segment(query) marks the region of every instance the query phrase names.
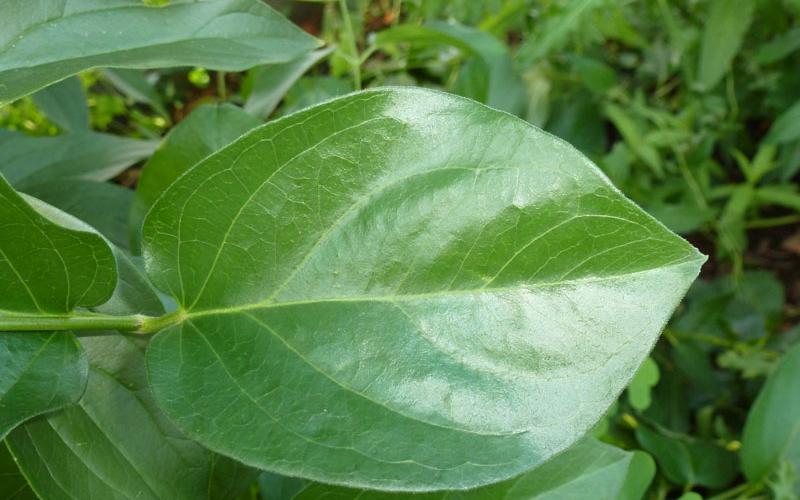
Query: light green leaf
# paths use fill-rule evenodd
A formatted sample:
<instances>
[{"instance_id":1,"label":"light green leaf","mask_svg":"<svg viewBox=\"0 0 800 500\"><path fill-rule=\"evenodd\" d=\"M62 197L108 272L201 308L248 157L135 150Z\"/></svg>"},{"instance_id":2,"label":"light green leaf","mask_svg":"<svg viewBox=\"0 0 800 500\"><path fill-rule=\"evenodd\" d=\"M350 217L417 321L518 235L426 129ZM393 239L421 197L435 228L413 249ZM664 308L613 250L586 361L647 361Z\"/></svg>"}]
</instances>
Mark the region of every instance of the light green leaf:
<instances>
[{"instance_id":1,"label":"light green leaf","mask_svg":"<svg viewBox=\"0 0 800 500\"><path fill-rule=\"evenodd\" d=\"M795 477L800 477L800 393L797 389L797 384L800 379L800 346L796 346L784 355L777 368L765 383L748 415L744 430L742 442L742 467L749 481L759 481L770 473L776 471L781 461L788 461L795 468ZM800 481L796 486L800 488ZM800 489L795 493L800 494Z\"/></svg>"},{"instance_id":2,"label":"light green leaf","mask_svg":"<svg viewBox=\"0 0 800 500\"><path fill-rule=\"evenodd\" d=\"M568 39L571 34L584 23L602 6L607 3L603 0L577 0L570 3L560 15L548 17L537 32L535 36L526 41L520 49L518 56L528 64L534 64L547 56L552 52L559 49Z\"/></svg>"},{"instance_id":3,"label":"light green leaf","mask_svg":"<svg viewBox=\"0 0 800 500\"><path fill-rule=\"evenodd\" d=\"M740 48L745 35L753 19L755 8L755 0L712 0L702 39L700 52L697 84L704 90L709 90L716 86L729 69L733 60Z\"/></svg>"},{"instance_id":4,"label":"light green leaf","mask_svg":"<svg viewBox=\"0 0 800 500\"><path fill-rule=\"evenodd\" d=\"M273 472L352 486L401 490L467 488L505 479L535 467L572 444L599 419L634 374L705 258L621 195L592 163L567 144L514 117L462 98L427 90L395 88L353 94L262 126L194 166L162 194L145 219L143 240L148 274L157 286L178 300L177 324L155 336L148 351L149 378L158 402L187 434L212 449Z\"/></svg>"},{"instance_id":5,"label":"light green leaf","mask_svg":"<svg viewBox=\"0 0 800 500\"><path fill-rule=\"evenodd\" d=\"M37 92L31 97L35 104L48 118L62 129L68 131L83 131L89 129L89 112L86 95L80 81L77 77L72 77Z\"/></svg>"},{"instance_id":6,"label":"light green leaf","mask_svg":"<svg viewBox=\"0 0 800 500\"><path fill-rule=\"evenodd\" d=\"M313 500L321 498L340 500L448 500L552 500L561 499L584 500L619 500L623 498L640 499L653 477L654 467L650 459L650 469L639 460L648 460L639 457L634 466L635 454L594 440L585 440L532 471L503 482L468 491L448 491L423 495L402 493L371 492L313 483L292 497L295 500ZM627 479L632 472L642 474L638 486L631 481L629 490L625 490ZM625 497L627 493L639 493L639 497L631 496ZM634 471L634 467L646 468ZM638 452L644 458L648 455Z\"/></svg>"},{"instance_id":7,"label":"light green leaf","mask_svg":"<svg viewBox=\"0 0 800 500\"><path fill-rule=\"evenodd\" d=\"M0 177L0 304L0 318L14 315L65 314L80 306L96 306L107 300L114 290L116 277L113 254L103 240L97 235L72 230L52 223L37 212ZM78 399L86 384L86 358L73 335L66 332L44 333L24 333L2 332L0 336L0 438L21 422L35 415L59 408Z\"/></svg>"},{"instance_id":8,"label":"light green leaf","mask_svg":"<svg viewBox=\"0 0 800 500\"><path fill-rule=\"evenodd\" d=\"M226 104L221 105L203 105L194 110L189 116L172 129L157 150L144 166L137 186L136 193L130 215L130 224L135 247L138 251L141 224L145 214L155 201L172 182L197 162L228 144L261 123L258 119L250 115L237 106Z\"/></svg>"},{"instance_id":9,"label":"light green leaf","mask_svg":"<svg viewBox=\"0 0 800 500\"><path fill-rule=\"evenodd\" d=\"M793 141L800 138L800 99L776 118L767 135L765 141L769 143L783 143Z\"/></svg>"},{"instance_id":10,"label":"light green leaf","mask_svg":"<svg viewBox=\"0 0 800 500\"><path fill-rule=\"evenodd\" d=\"M632 380L627 389L629 403L636 409L642 411L648 408L651 403L651 389L658 383L659 377L659 371L658 366L652 358L648 357L644 361Z\"/></svg>"},{"instance_id":11,"label":"light green leaf","mask_svg":"<svg viewBox=\"0 0 800 500\"><path fill-rule=\"evenodd\" d=\"M471 64L464 65L459 87L463 90L465 86L473 87L477 84L484 90L480 93L466 92L462 94L480 101L492 107L518 115L523 114L526 101L525 87L521 78L514 70L513 62L504 43L490 34L486 32L455 23L430 22L423 26L403 25L380 32L376 40L377 44L407 42L417 45L450 45L478 58Z\"/></svg>"},{"instance_id":12,"label":"light green leaf","mask_svg":"<svg viewBox=\"0 0 800 500\"><path fill-rule=\"evenodd\" d=\"M10 449L36 492L44 498L101 499L105 500L126 499L219 500L233 499L255 479L253 472L226 459L213 454L185 438L157 408L148 389L141 345L122 335L86 337L81 339L90 359L89 383L79 404L67 407L56 413L34 419L14 430L7 439Z\"/></svg>"},{"instance_id":13,"label":"light green leaf","mask_svg":"<svg viewBox=\"0 0 800 500\"><path fill-rule=\"evenodd\" d=\"M311 52L297 59L286 63L255 67L248 72L245 83L248 90L244 108L249 113L260 118L265 119L273 112L288 91L297 80L312 67L332 52L333 47L323 49Z\"/></svg>"},{"instance_id":14,"label":"light green leaf","mask_svg":"<svg viewBox=\"0 0 800 500\"><path fill-rule=\"evenodd\" d=\"M26 193L82 220L95 229L112 242L116 247L127 250L130 246L129 240L128 219L134 195L133 191L117 184L77 179L63 179L37 183L25 189Z\"/></svg>"},{"instance_id":15,"label":"light green leaf","mask_svg":"<svg viewBox=\"0 0 800 500\"><path fill-rule=\"evenodd\" d=\"M107 79L121 92L135 101L147 104L164 117L169 117L161 97L147 79L144 71L136 69L116 68L106 68L102 70L103 76Z\"/></svg>"},{"instance_id":16,"label":"light green leaf","mask_svg":"<svg viewBox=\"0 0 800 500\"><path fill-rule=\"evenodd\" d=\"M55 179L76 179L107 180L114 177L131 165L149 156L155 149L159 142L141 140L88 131L70 133L52 137L33 137L17 132L0 130L0 173L15 187L23 190L38 183Z\"/></svg>"},{"instance_id":17,"label":"light green leaf","mask_svg":"<svg viewBox=\"0 0 800 500\"><path fill-rule=\"evenodd\" d=\"M0 4L0 17L5 24L0 39L0 106L85 69L107 66L122 68L148 68L178 66L198 66L227 71L240 71L259 64L287 62L317 47L318 42L262 2L255 0L173 0L164 6L154 7L140 0L44 0L32 5L28 0L6 0Z\"/></svg>"},{"instance_id":18,"label":"light green leaf","mask_svg":"<svg viewBox=\"0 0 800 500\"><path fill-rule=\"evenodd\" d=\"M780 60L786 57L795 51L800 49L800 27L796 27L784 33L779 34L769 42L759 47L755 57L756 61L761 64L771 64Z\"/></svg>"}]
</instances>

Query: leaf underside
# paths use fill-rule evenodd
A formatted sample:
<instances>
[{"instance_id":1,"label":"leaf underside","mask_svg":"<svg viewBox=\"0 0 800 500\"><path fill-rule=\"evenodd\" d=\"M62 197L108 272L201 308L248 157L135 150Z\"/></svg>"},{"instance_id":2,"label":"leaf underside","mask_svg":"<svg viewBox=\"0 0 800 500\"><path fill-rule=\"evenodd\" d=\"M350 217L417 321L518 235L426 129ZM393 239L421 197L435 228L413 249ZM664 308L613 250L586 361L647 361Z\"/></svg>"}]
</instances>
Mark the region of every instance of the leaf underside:
<instances>
[{"instance_id":1,"label":"leaf underside","mask_svg":"<svg viewBox=\"0 0 800 500\"><path fill-rule=\"evenodd\" d=\"M188 435L214 450L263 469L340 485L415 491L473 487L509 478L544 462L583 436L621 391L649 351L666 320L698 272L704 256L624 198L590 162L569 145L517 119L468 100L420 89L382 89L344 97L265 125L197 164L166 191L144 219L143 242L148 274L157 286L177 299L184 320L154 337L147 354L149 377L157 401Z\"/></svg>"},{"instance_id":2,"label":"leaf underside","mask_svg":"<svg viewBox=\"0 0 800 500\"><path fill-rule=\"evenodd\" d=\"M259 0L173 0L163 7L150 6L141 0L42 0L32 9L29 0L6 0L0 4L0 18L5 23L0 38L0 104L11 101L86 69L107 66L122 68L149 68L179 66L201 66L217 70L240 71L259 64L285 62L316 48L318 42Z\"/></svg>"}]
</instances>

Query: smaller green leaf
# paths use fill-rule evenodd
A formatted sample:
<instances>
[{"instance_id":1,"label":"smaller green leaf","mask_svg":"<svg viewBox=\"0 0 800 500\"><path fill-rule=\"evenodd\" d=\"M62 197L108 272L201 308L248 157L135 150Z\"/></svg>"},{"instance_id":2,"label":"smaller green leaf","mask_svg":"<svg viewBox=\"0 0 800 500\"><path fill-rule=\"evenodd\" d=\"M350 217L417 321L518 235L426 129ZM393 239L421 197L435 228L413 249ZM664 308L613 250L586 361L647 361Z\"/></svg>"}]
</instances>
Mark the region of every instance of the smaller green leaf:
<instances>
[{"instance_id":1,"label":"smaller green leaf","mask_svg":"<svg viewBox=\"0 0 800 500\"><path fill-rule=\"evenodd\" d=\"M554 51L560 49L572 33L588 20L590 16L607 2L601 0L577 0L570 3L568 8L558 15L550 17L546 20L538 31L520 49L518 57L530 64L535 63L546 57Z\"/></svg>"},{"instance_id":2,"label":"smaller green leaf","mask_svg":"<svg viewBox=\"0 0 800 500\"><path fill-rule=\"evenodd\" d=\"M633 378L627 389L628 400L635 409L642 411L648 408L651 403L651 389L658 383L659 377L659 371L658 366L651 357L646 358Z\"/></svg>"},{"instance_id":3,"label":"smaller green leaf","mask_svg":"<svg viewBox=\"0 0 800 500\"><path fill-rule=\"evenodd\" d=\"M764 140L768 142L777 143L783 143L793 141L800 138L800 99L792 105L792 106L777 117Z\"/></svg>"},{"instance_id":4,"label":"smaller green leaf","mask_svg":"<svg viewBox=\"0 0 800 500\"><path fill-rule=\"evenodd\" d=\"M258 125L260 121L236 106L228 104L221 105L203 105L194 110L191 114L171 130L157 150L144 166L138 183L130 214L130 229L132 233L134 248L138 248L139 232L143 218L149 208L167 187L182 174L200 160L223 147Z\"/></svg>"},{"instance_id":5,"label":"smaller green leaf","mask_svg":"<svg viewBox=\"0 0 800 500\"><path fill-rule=\"evenodd\" d=\"M129 166L149 156L159 144L155 141L141 140L88 131L65 134L53 137L31 137L19 132L0 130L0 174L4 175L8 181L18 189L24 189L40 182L56 179L88 179L102 181L113 178Z\"/></svg>"},{"instance_id":6,"label":"smaller green leaf","mask_svg":"<svg viewBox=\"0 0 800 500\"><path fill-rule=\"evenodd\" d=\"M712 443L685 438L674 435L666 436L640 425L636 430L636 437L642 447L654 456L659 465L660 469L671 482L686 486L692 486L697 485L712 488L720 488L726 486L736 477L738 470L738 461L736 455L723 449Z\"/></svg>"},{"instance_id":7,"label":"smaller green leaf","mask_svg":"<svg viewBox=\"0 0 800 500\"><path fill-rule=\"evenodd\" d=\"M78 179L64 179L37 183L25 189L26 193L82 220L105 236L118 248L129 249L128 215L130 211L134 195L133 191L113 183Z\"/></svg>"},{"instance_id":8,"label":"smaller green leaf","mask_svg":"<svg viewBox=\"0 0 800 500\"><path fill-rule=\"evenodd\" d=\"M605 108L606 115L618 130L629 147L652 171L657 178L664 178L664 171L660 156L655 148L650 144L646 142L641 132L641 127L627 112L617 105L609 104Z\"/></svg>"},{"instance_id":9,"label":"smaller green leaf","mask_svg":"<svg viewBox=\"0 0 800 500\"><path fill-rule=\"evenodd\" d=\"M60 408L77 400L83 392L87 381L87 362L85 354L73 335L63 332L41 333L13 333L1 332L0 337L0 439L4 438L9 431L29 418L42 413Z\"/></svg>"},{"instance_id":10,"label":"smaller green leaf","mask_svg":"<svg viewBox=\"0 0 800 500\"><path fill-rule=\"evenodd\" d=\"M777 469L781 461L785 460L793 465L796 477L800 477L800 393L797 389L797 384L800 379L800 344L784 355L778 366L762 388L748 415L743 434L742 445L742 464L745 475L751 481L758 481ZM795 493L800 494L800 488Z\"/></svg>"},{"instance_id":11,"label":"smaller green leaf","mask_svg":"<svg viewBox=\"0 0 800 500\"><path fill-rule=\"evenodd\" d=\"M103 76L107 79L120 91L135 101L149 105L156 111L164 117L168 117L169 115L164 106L164 102L159 94L147 79L144 70L121 68L106 68L102 70Z\"/></svg>"},{"instance_id":12,"label":"smaller green leaf","mask_svg":"<svg viewBox=\"0 0 800 500\"><path fill-rule=\"evenodd\" d=\"M800 27L798 27L778 35L769 42L759 47L755 57L756 61L761 64L771 64L781 60L800 48Z\"/></svg>"},{"instance_id":13,"label":"smaller green leaf","mask_svg":"<svg viewBox=\"0 0 800 500\"><path fill-rule=\"evenodd\" d=\"M755 8L755 0L713 0L703 34L699 63L697 84L704 90L708 90L716 86L729 69L733 60L740 48L745 35L753 19Z\"/></svg>"},{"instance_id":14,"label":"smaller green leaf","mask_svg":"<svg viewBox=\"0 0 800 500\"><path fill-rule=\"evenodd\" d=\"M68 131L78 131L89 130L89 112L86 95L80 81L77 77L71 77L39 91L32 96L33 101L48 118L62 129Z\"/></svg>"},{"instance_id":15,"label":"smaller green leaf","mask_svg":"<svg viewBox=\"0 0 800 500\"><path fill-rule=\"evenodd\" d=\"M285 63L255 67L248 71L245 84L248 90L244 110L251 114L260 118L265 119L273 112L293 84L308 70L331 53L334 47L329 47L324 49L311 52L295 60Z\"/></svg>"}]
</instances>

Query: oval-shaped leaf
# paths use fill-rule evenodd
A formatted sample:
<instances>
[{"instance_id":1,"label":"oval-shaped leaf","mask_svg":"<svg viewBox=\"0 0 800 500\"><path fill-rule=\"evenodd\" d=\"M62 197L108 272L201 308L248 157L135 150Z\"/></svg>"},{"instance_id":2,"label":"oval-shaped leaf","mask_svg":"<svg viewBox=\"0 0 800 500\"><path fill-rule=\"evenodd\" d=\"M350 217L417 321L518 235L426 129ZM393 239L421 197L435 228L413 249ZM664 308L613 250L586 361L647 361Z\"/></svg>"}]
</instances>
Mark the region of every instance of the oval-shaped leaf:
<instances>
[{"instance_id":1,"label":"oval-shaped leaf","mask_svg":"<svg viewBox=\"0 0 800 500\"><path fill-rule=\"evenodd\" d=\"M536 466L573 443L593 425L629 381L705 259L697 251L624 198L589 160L565 143L516 118L465 99L420 89L383 89L346 96L263 126L197 164L161 196L145 218L143 242L148 273L155 284L178 300L180 322L157 335L147 351L150 379L157 401L185 432L210 448L267 470L333 483L399 490L467 488L505 479Z\"/></svg>"},{"instance_id":2,"label":"oval-shaped leaf","mask_svg":"<svg viewBox=\"0 0 800 500\"><path fill-rule=\"evenodd\" d=\"M259 64L287 62L318 46L318 42L259 0L173 0L162 6L149 5L141 0L45 0L32 4L26 0L6 0L0 4L0 17L5 25L0 37L0 104L12 101L47 85L88 68L107 66L130 68L147 68L177 66L202 66L218 70L240 71Z\"/></svg>"},{"instance_id":3,"label":"oval-shaped leaf","mask_svg":"<svg viewBox=\"0 0 800 500\"><path fill-rule=\"evenodd\" d=\"M115 287L116 277L114 258L108 246L98 235L72 230L53 223L37 212L0 176L0 307L0 320L11 315L66 314L76 307L100 305L110 297ZM0 332L0 438L24 420L41 413L59 408L78 399L86 386L87 365L86 358L73 335L67 332L45 333L24 333Z\"/></svg>"},{"instance_id":4,"label":"oval-shaped leaf","mask_svg":"<svg viewBox=\"0 0 800 500\"><path fill-rule=\"evenodd\" d=\"M800 393L797 389L797 384L800 379L800 346L796 346L784 355L775 371L764 385L748 415L743 435L742 448L742 468L748 479L754 482L762 479L770 473L776 470L782 460L789 462L794 467L796 478L800 472ZM796 483L799 489L800 483Z\"/></svg>"},{"instance_id":5,"label":"oval-shaped leaf","mask_svg":"<svg viewBox=\"0 0 800 500\"><path fill-rule=\"evenodd\" d=\"M697 82L704 91L715 87L729 69L733 60L740 48L745 35L752 21L757 2L751 0L712 0L703 36L697 73Z\"/></svg>"}]
</instances>

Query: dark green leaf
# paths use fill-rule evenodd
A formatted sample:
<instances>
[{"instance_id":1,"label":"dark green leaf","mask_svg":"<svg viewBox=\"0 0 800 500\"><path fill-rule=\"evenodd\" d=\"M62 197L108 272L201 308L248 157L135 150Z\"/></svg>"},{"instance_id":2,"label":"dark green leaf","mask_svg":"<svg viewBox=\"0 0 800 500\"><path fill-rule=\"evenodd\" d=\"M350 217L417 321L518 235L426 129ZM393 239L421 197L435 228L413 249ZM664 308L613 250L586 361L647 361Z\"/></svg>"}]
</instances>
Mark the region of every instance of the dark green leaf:
<instances>
[{"instance_id":1,"label":"dark green leaf","mask_svg":"<svg viewBox=\"0 0 800 500\"><path fill-rule=\"evenodd\" d=\"M102 337L85 337L81 339L90 359L89 383L80 403L44 417L34 419L14 430L7 438L10 449L35 490L44 498L105 499L150 499L191 500L202 499L215 500L234 499L255 477L252 472L228 460L212 454L184 437L157 408L147 387L143 352L139 344L123 336L115 335Z\"/></svg>"},{"instance_id":2,"label":"dark green leaf","mask_svg":"<svg viewBox=\"0 0 800 500\"><path fill-rule=\"evenodd\" d=\"M729 69L733 60L740 48L745 35L753 19L755 8L755 0L712 0L703 35L699 61L697 82L701 88L706 90L715 87Z\"/></svg>"},{"instance_id":3,"label":"dark green leaf","mask_svg":"<svg viewBox=\"0 0 800 500\"><path fill-rule=\"evenodd\" d=\"M135 247L139 246L139 231L145 214L155 201L172 182L197 162L228 144L258 125L260 121L234 105L225 104L221 105L204 105L197 108L183 121L173 128L153 155L144 166L137 187L130 218L131 229L134 233Z\"/></svg>"},{"instance_id":4,"label":"dark green leaf","mask_svg":"<svg viewBox=\"0 0 800 500\"><path fill-rule=\"evenodd\" d=\"M0 319L4 316L38 314L65 314L80 306L94 306L105 302L113 292L117 280L112 252L99 236L62 227L51 222L37 212L0 177L0 259ZM1 332L0 337L0 437L26 419L75 401L82 395L86 382L86 358L73 335L66 332L44 333L21 333Z\"/></svg>"},{"instance_id":5,"label":"dark green leaf","mask_svg":"<svg viewBox=\"0 0 800 500\"><path fill-rule=\"evenodd\" d=\"M25 189L26 193L31 195L85 222L97 230L117 247L128 250L130 246L129 240L128 219L134 195L133 191L116 184L76 179L64 179L37 183Z\"/></svg>"},{"instance_id":6,"label":"dark green leaf","mask_svg":"<svg viewBox=\"0 0 800 500\"><path fill-rule=\"evenodd\" d=\"M39 91L32 96L34 102L47 117L61 128L68 131L83 131L89 129L89 112L86 95L80 81L77 77L71 77Z\"/></svg>"},{"instance_id":7,"label":"dark green leaf","mask_svg":"<svg viewBox=\"0 0 800 500\"><path fill-rule=\"evenodd\" d=\"M317 41L258 0L173 0L164 6L154 7L140 0L120 0L100 6L95 0L45 0L32 4L26 0L6 0L0 4L0 17L5 25L0 37L0 106L85 69L105 66L136 68L179 66L201 66L220 70L239 71L260 64L284 62L294 59L317 46Z\"/></svg>"},{"instance_id":8,"label":"dark green leaf","mask_svg":"<svg viewBox=\"0 0 800 500\"><path fill-rule=\"evenodd\" d=\"M0 442L0 497L6 500L38 500L38 498L30 488L25 478L20 471L16 463L7 448L4 442Z\"/></svg>"},{"instance_id":9,"label":"dark green leaf","mask_svg":"<svg viewBox=\"0 0 800 500\"><path fill-rule=\"evenodd\" d=\"M511 116L464 99L432 91L397 88L353 94L263 126L195 165L159 198L144 222L144 249L149 277L179 302L178 324L156 335L148 351L149 376L157 401L186 433L207 446L252 465L283 474L355 486L411 490L471 487L505 479L538 465L576 441L600 418L636 370L705 258L622 196L594 165L567 144Z\"/></svg>"},{"instance_id":10,"label":"dark green leaf","mask_svg":"<svg viewBox=\"0 0 800 500\"><path fill-rule=\"evenodd\" d=\"M777 36L769 42L759 47L756 53L756 61L762 64L770 64L778 61L789 55L793 52L800 49L800 26Z\"/></svg>"},{"instance_id":11,"label":"dark green leaf","mask_svg":"<svg viewBox=\"0 0 800 500\"><path fill-rule=\"evenodd\" d=\"M286 63L257 67L250 70L247 75L246 83L248 90L246 101L244 107L245 111L258 117L265 119L273 112L293 84L307 71L321 60L331 53L333 47L311 52L297 59Z\"/></svg>"},{"instance_id":12,"label":"dark green leaf","mask_svg":"<svg viewBox=\"0 0 800 500\"><path fill-rule=\"evenodd\" d=\"M77 132L51 137L33 137L17 132L0 130L0 171L12 185L19 189L25 189L40 182L71 178L98 180L106 180L112 178L131 165L149 156L159 144L155 141L147 141L93 132Z\"/></svg>"},{"instance_id":13,"label":"dark green leaf","mask_svg":"<svg viewBox=\"0 0 800 500\"><path fill-rule=\"evenodd\" d=\"M659 465L661 471L672 481L680 485L689 486L699 485L711 488L720 488L726 486L736 477L738 470L738 461L736 455L721 448L713 443L674 436L666 436L641 426L636 429L636 436L642 447L654 456Z\"/></svg>"},{"instance_id":14,"label":"dark green leaf","mask_svg":"<svg viewBox=\"0 0 800 500\"><path fill-rule=\"evenodd\" d=\"M742 463L744 472L750 481L758 481L777 469L782 460L788 461L794 468L796 477L800 477L800 392L796 389L800 378L800 344L784 355L776 370L769 378L761 390L747 417L742 443ZM795 486L800 488L800 481ZM795 492L800 494L800 489Z\"/></svg>"}]
</instances>

